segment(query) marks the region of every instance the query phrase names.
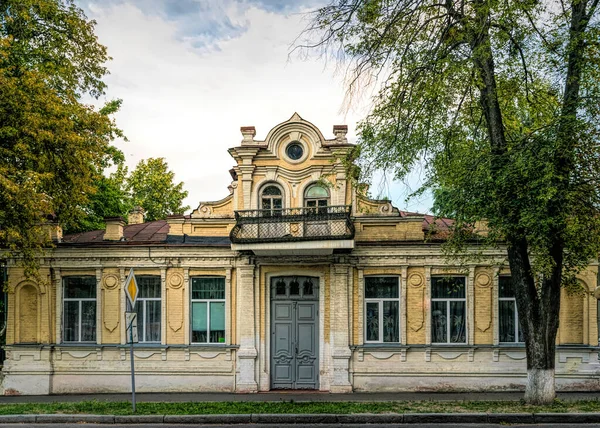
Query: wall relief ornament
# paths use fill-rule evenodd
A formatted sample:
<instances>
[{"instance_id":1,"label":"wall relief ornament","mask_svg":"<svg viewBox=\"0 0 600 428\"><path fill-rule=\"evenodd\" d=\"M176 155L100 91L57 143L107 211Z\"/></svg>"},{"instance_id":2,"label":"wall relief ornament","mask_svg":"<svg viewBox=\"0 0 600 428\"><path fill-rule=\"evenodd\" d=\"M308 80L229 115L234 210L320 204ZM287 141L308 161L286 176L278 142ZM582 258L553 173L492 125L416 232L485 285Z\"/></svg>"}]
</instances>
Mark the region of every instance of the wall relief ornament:
<instances>
[{"instance_id":1,"label":"wall relief ornament","mask_svg":"<svg viewBox=\"0 0 600 428\"><path fill-rule=\"evenodd\" d=\"M170 276L169 283L170 287L174 289L178 289L179 288L183 285L184 281L183 275L179 273L172 273Z\"/></svg>"},{"instance_id":2,"label":"wall relief ornament","mask_svg":"<svg viewBox=\"0 0 600 428\"><path fill-rule=\"evenodd\" d=\"M111 290L115 288L116 288L119 283L119 280L116 274L109 274L104 276L103 280L104 286L104 288Z\"/></svg>"},{"instance_id":3,"label":"wall relief ornament","mask_svg":"<svg viewBox=\"0 0 600 428\"><path fill-rule=\"evenodd\" d=\"M487 273L481 273L477 275L476 279L476 283L479 287L484 288L485 288L489 287L492 283L491 276Z\"/></svg>"},{"instance_id":4,"label":"wall relief ornament","mask_svg":"<svg viewBox=\"0 0 600 428\"><path fill-rule=\"evenodd\" d=\"M422 286L424 282L424 276L418 273L412 273L408 278L408 284L412 286L413 287L418 287Z\"/></svg>"}]
</instances>

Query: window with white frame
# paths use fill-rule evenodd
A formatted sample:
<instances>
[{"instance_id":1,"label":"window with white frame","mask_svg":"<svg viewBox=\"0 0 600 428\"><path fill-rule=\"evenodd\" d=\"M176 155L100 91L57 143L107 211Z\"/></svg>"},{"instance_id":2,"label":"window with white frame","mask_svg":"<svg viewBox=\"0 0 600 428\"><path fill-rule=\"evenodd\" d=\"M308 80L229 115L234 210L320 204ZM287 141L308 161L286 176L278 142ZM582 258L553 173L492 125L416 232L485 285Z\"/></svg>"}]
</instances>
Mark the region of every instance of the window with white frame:
<instances>
[{"instance_id":1,"label":"window with white frame","mask_svg":"<svg viewBox=\"0 0 600 428\"><path fill-rule=\"evenodd\" d=\"M157 275L136 275L136 280L139 290L139 292L134 310L137 314L138 338L140 342L161 342L161 277Z\"/></svg>"},{"instance_id":2,"label":"window with white frame","mask_svg":"<svg viewBox=\"0 0 600 428\"><path fill-rule=\"evenodd\" d=\"M514 286L510 276L499 276L498 305L499 327L499 342L504 343L522 343L524 340L520 325L516 303Z\"/></svg>"},{"instance_id":3,"label":"window with white frame","mask_svg":"<svg viewBox=\"0 0 600 428\"><path fill-rule=\"evenodd\" d=\"M466 330L466 282L465 277L454 276L446 277L431 277L431 343L466 343L467 339Z\"/></svg>"},{"instance_id":4,"label":"window with white frame","mask_svg":"<svg viewBox=\"0 0 600 428\"><path fill-rule=\"evenodd\" d=\"M327 213L327 207L329 204L329 192L327 188L319 183L308 186L305 192L305 206L308 208L313 208L315 213Z\"/></svg>"},{"instance_id":5,"label":"window with white frame","mask_svg":"<svg viewBox=\"0 0 600 428\"><path fill-rule=\"evenodd\" d=\"M269 184L262 189L261 194L261 210L270 210L272 215L275 215L279 213L283 206L283 197L281 189L277 186L273 184Z\"/></svg>"},{"instance_id":6,"label":"window with white frame","mask_svg":"<svg viewBox=\"0 0 600 428\"><path fill-rule=\"evenodd\" d=\"M400 343L400 321L399 317L400 309L400 301L399 278L396 276L364 276L364 283L365 312L364 321L365 343Z\"/></svg>"},{"instance_id":7,"label":"window with white frame","mask_svg":"<svg viewBox=\"0 0 600 428\"><path fill-rule=\"evenodd\" d=\"M225 277L193 277L191 280L191 343L225 343Z\"/></svg>"},{"instance_id":8,"label":"window with white frame","mask_svg":"<svg viewBox=\"0 0 600 428\"><path fill-rule=\"evenodd\" d=\"M68 276L63 278L63 342L96 342L96 276Z\"/></svg>"}]
</instances>

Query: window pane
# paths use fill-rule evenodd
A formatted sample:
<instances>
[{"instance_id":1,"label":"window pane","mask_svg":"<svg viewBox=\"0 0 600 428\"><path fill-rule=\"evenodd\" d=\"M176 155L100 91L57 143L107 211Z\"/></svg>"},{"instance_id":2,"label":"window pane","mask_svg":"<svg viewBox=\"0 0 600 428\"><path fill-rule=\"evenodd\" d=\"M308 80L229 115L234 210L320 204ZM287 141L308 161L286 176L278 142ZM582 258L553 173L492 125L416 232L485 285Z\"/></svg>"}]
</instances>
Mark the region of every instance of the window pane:
<instances>
[{"instance_id":1,"label":"window pane","mask_svg":"<svg viewBox=\"0 0 600 428\"><path fill-rule=\"evenodd\" d=\"M138 285L139 289L139 298L161 298L161 280L160 276L136 276L136 281Z\"/></svg>"},{"instance_id":2,"label":"window pane","mask_svg":"<svg viewBox=\"0 0 600 428\"><path fill-rule=\"evenodd\" d=\"M515 302L512 300L508 300L504 301L499 301L499 342L516 342L515 333L515 323L516 319Z\"/></svg>"},{"instance_id":3,"label":"window pane","mask_svg":"<svg viewBox=\"0 0 600 428\"><path fill-rule=\"evenodd\" d=\"M196 277L192 279L192 299L225 299L225 278L221 277L214 278Z\"/></svg>"},{"instance_id":4,"label":"window pane","mask_svg":"<svg viewBox=\"0 0 600 428\"><path fill-rule=\"evenodd\" d=\"M225 302L210 302L210 342L223 343L225 342Z\"/></svg>"},{"instance_id":5,"label":"window pane","mask_svg":"<svg viewBox=\"0 0 600 428\"><path fill-rule=\"evenodd\" d=\"M312 185L306 192L306 198L328 198L329 194L327 190L327 189L322 186L318 185Z\"/></svg>"},{"instance_id":6,"label":"window pane","mask_svg":"<svg viewBox=\"0 0 600 428\"><path fill-rule=\"evenodd\" d=\"M399 342L399 301L383 301L383 342Z\"/></svg>"},{"instance_id":7,"label":"window pane","mask_svg":"<svg viewBox=\"0 0 600 428\"><path fill-rule=\"evenodd\" d=\"M74 276L72 277L66 277L63 279L64 283L64 298L96 298L96 278L93 276L80 276L76 277Z\"/></svg>"},{"instance_id":8,"label":"window pane","mask_svg":"<svg viewBox=\"0 0 600 428\"><path fill-rule=\"evenodd\" d=\"M379 302L367 302L366 307L366 341L379 341Z\"/></svg>"},{"instance_id":9,"label":"window pane","mask_svg":"<svg viewBox=\"0 0 600 428\"><path fill-rule=\"evenodd\" d=\"M151 342L160 342L161 338L161 301L146 301L147 308L146 313L146 319L147 323L146 330L146 341Z\"/></svg>"},{"instance_id":10,"label":"window pane","mask_svg":"<svg viewBox=\"0 0 600 428\"><path fill-rule=\"evenodd\" d=\"M64 324L63 339L65 342L70 341L79 341L79 301L64 301Z\"/></svg>"},{"instance_id":11,"label":"window pane","mask_svg":"<svg viewBox=\"0 0 600 428\"><path fill-rule=\"evenodd\" d=\"M465 298L465 277L434 277L430 279L432 280L431 295L432 298Z\"/></svg>"},{"instance_id":12,"label":"window pane","mask_svg":"<svg viewBox=\"0 0 600 428\"><path fill-rule=\"evenodd\" d=\"M144 314L144 301L138 300L137 299L134 309L137 315L136 317L137 321L138 335L138 340L143 342L145 340L143 332L144 332L143 327L145 323ZM127 342L131 339L127 338Z\"/></svg>"},{"instance_id":13,"label":"window pane","mask_svg":"<svg viewBox=\"0 0 600 428\"><path fill-rule=\"evenodd\" d=\"M309 295L313 295L313 284L311 279L310 278L306 280L305 280L303 284L303 295L307 296Z\"/></svg>"},{"instance_id":14,"label":"window pane","mask_svg":"<svg viewBox=\"0 0 600 428\"><path fill-rule=\"evenodd\" d=\"M451 334L450 343L466 343L466 322L465 301L451 301L450 304L450 336Z\"/></svg>"},{"instance_id":15,"label":"window pane","mask_svg":"<svg viewBox=\"0 0 600 428\"><path fill-rule=\"evenodd\" d=\"M431 327L432 339L432 343L447 343L447 306L446 302L436 301L432 301L432 320Z\"/></svg>"},{"instance_id":16,"label":"window pane","mask_svg":"<svg viewBox=\"0 0 600 428\"><path fill-rule=\"evenodd\" d=\"M398 298L399 296L398 290L400 289L398 285L399 281L397 277L365 277L365 298Z\"/></svg>"},{"instance_id":17,"label":"window pane","mask_svg":"<svg viewBox=\"0 0 600 428\"><path fill-rule=\"evenodd\" d=\"M265 195L281 195L281 190L276 186L268 186L263 190L262 194Z\"/></svg>"},{"instance_id":18,"label":"window pane","mask_svg":"<svg viewBox=\"0 0 600 428\"><path fill-rule=\"evenodd\" d=\"M96 341L96 301L81 301L82 309L82 314L81 337L81 341Z\"/></svg>"},{"instance_id":19,"label":"window pane","mask_svg":"<svg viewBox=\"0 0 600 428\"><path fill-rule=\"evenodd\" d=\"M506 297L508 298L515 297L515 292L511 277L505 276L500 276L499 279L499 297Z\"/></svg>"},{"instance_id":20,"label":"window pane","mask_svg":"<svg viewBox=\"0 0 600 428\"><path fill-rule=\"evenodd\" d=\"M272 201L273 205L272 208L275 209L282 209L282 199L273 199Z\"/></svg>"},{"instance_id":21,"label":"window pane","mask_svg":"<svg viewBox=\"0 0 600 428\"><path fill-rule=\"evenodd\" d=\"M299 295L300 291L300 285L297 279L295 277L290 283L290 295L296 296Z\"/></svg>"},{"instance_id":22,"label":"window pane","mask_svg":"<svg viewBox=\"0 0 600 428\"><path fill-rule=\"evenodd\" d=\"M207 342L207 302L193 302L192 305L192 342Z\"/></svg>"}]
</instances>

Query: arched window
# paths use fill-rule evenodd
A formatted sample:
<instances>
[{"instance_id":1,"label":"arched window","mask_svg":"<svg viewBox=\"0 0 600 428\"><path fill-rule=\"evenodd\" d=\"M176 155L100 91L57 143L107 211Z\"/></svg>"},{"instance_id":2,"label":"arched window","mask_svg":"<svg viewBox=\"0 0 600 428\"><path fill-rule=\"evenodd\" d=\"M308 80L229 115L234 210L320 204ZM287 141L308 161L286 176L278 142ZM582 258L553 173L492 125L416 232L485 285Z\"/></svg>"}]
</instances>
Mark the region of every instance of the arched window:
<instances>
[{"instance_id":1,"label":"arched window","mask_svg":"<svg viewBox=\"0 0 600 428\"><path fill-rule=\"evenodd\" d=\"M261 193L261 208L264 210L282 210L282 202L283 198L281 189L277 186L273 185L268 185L264 187Z\"/></svg>"},{"instance_id":2,"label":"arched window","mask_svg":"<svg viewBox=\"0 0 600 428\"><path fill-rule=\"evenodd\" d=\"M326 208L329 204L329 192L327 188L320 184L313 184L308 187L305 191L305 206L309 208L317 208L316 212L326 212Z\"/></svg>"}]
</instances>

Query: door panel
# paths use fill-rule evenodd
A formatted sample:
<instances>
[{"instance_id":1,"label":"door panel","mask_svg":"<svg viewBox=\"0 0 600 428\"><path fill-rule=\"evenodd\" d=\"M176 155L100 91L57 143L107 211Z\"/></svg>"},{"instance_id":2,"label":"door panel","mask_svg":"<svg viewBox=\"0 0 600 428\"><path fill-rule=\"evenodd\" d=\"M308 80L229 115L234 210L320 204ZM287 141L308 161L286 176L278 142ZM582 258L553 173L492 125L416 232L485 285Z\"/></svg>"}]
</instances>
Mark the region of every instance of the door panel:
<instances>
[{"instance_id":1,"label":"door panel","mask_svg":"<svg viewBox=\"0 0 600 428\"><path fill-rule=\"evenodd\" d=\"M292 339L294 335L293 326L293 302L273 302L273 328L272 354L273 382L278 384L282 388L291 388L293 380L293 365L295 351Z\"/></svg>"},{"instance_id":2,"label":"door panel","mask_svg":"<svg viewBox=\"0 0 600 428\"><path fill-rule=\"evenodd\" d=\"M316 351L318 338L316 332L316 302L298 302L297 306L296 331L297 350L296 359L296 372L295 387L301 389L315 389L317 384L317 378L316 374L318 369L318 355Z\"/></svg>"}]
</instances>

